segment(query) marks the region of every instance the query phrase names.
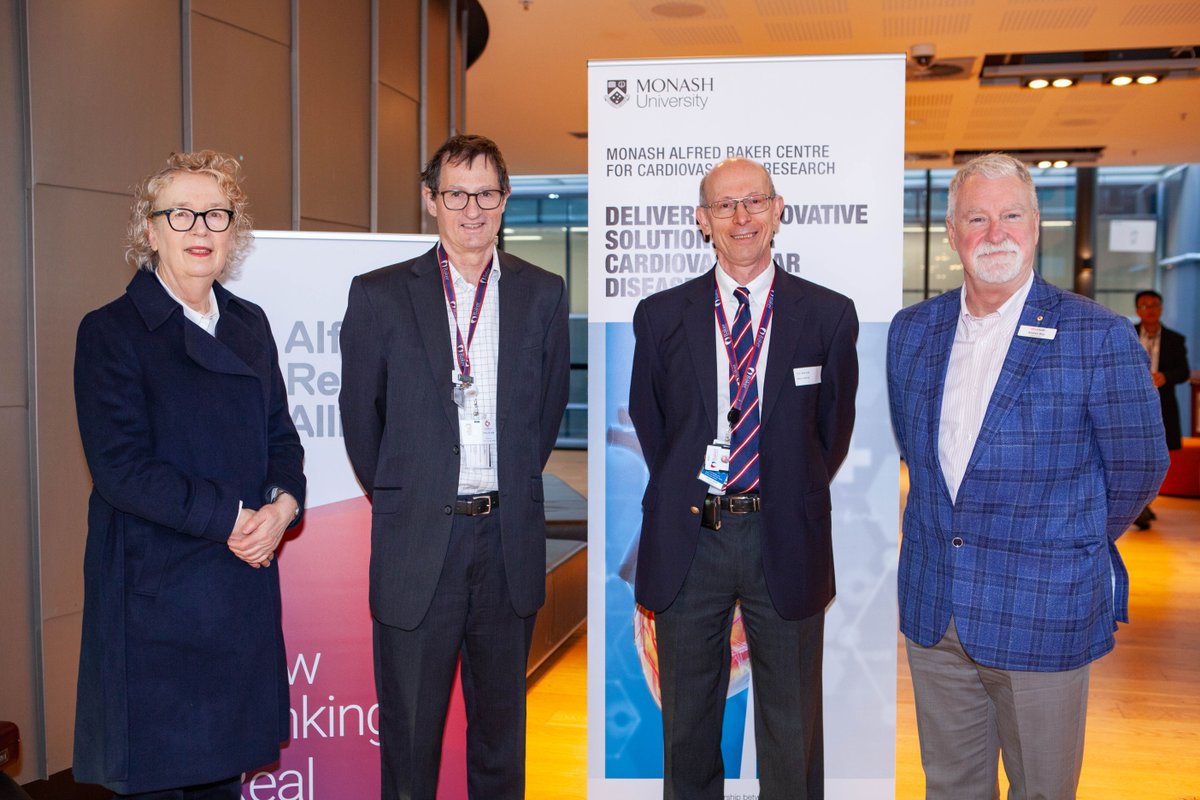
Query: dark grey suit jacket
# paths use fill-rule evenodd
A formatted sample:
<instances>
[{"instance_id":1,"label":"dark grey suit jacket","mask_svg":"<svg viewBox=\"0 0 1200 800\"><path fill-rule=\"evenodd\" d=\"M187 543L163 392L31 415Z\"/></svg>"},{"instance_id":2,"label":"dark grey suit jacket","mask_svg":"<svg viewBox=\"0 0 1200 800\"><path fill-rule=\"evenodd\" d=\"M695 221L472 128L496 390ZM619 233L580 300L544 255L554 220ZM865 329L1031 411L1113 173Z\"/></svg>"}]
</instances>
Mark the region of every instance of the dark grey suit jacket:
<instances>
[{"instance_id":1,"label":"dark grey suit jacket","mask_svg":"<svg viewBox=\"0 0 1200 800\"><path fill-rule=\"evenodd\" d=\"M448 547L459 474L459 430L450 377L454 362L445 301L435 248L415 259L355 277L341 331L342 385L339 399L347 450L356 473L373 504L370 602L373 615L384 624L411 630L419 624L431 603ZM498 361L497 440L502 541L507 580L515 611L523 617L535 613L545 598L545 530L542 471L555 442L568 393L569 357L566 292L562 279L516 257L501 252L499 281L500 335Z\"/></svg>"}]
</instances>

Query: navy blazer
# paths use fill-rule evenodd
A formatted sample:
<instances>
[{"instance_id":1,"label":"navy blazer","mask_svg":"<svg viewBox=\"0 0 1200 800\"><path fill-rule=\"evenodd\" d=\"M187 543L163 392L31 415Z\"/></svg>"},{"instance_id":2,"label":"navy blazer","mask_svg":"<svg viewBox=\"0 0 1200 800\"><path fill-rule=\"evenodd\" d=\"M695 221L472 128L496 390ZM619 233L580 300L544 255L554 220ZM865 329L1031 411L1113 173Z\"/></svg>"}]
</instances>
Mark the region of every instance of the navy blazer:
<instances>
[{"instance_id":1,"label":"navy blazer","mask_svg":"<svg viewBox=\"0 0 1200 800\"><path fill-rule=\"evenodd\" d=\"M215 338L189 320L151 272L137 271L122 297L85 317L79 327L75 363L75 395L81 439L94 484L90 500L84 571L84 608L74 753L74 777L124 794L206 783L274 762L289 733L289 697L281 624L278 567L254 568L238 559L226 546L241 504L258 509L277 486L304 503L303 451L290 415L274 339L261 309L214 284L220 318Z\"/></svg>"},{"instance_id":2,"label":"navy blazer","mask_svg":"<svg viewBox=\"0 0 1200 800\"><path fill-rule=\"evenodd\" d=\"M1054 287L1036 275L1017 324L1056 330L1053 340L1014 334L955 501L951 501L939 461L938 439L945 378L959 316L961 288L900 311L889 330L887 371L892 422L901 453L907 462L910 482L898 573L900 626L905 635L924 647L941 640L952 615L965 651L982 665L1011 670L1060 671L1080 667L1113 649L1116 621L1127 622L1128 576L1114 543L1159 487L1167 466L1159 403L1148 375L1147 358L1128 320L1086 298Z\"/></svg>"},{"instance_id":3,"label":"navy blazer","mask_svg":"<svg viewBox=\"0 0 1200 800\"><path fill-rule=\"evenodd\" d=\"M824 610L835 594L831 533L830 483L847 453L854 422L858 372L856 344L859 323L851 299L775 268L775 297L761 406L760 461L763 537L763 570L774 608L786 619L802 619ZM715 271L640 301L634 316L635 344L629 410L650 474L643 501L643 515L635 582L636 602L656 613L670 606L683 583L698 545L701 508L709 486L697 478L707 447L716 437L717 361L714 308ZM822 366L820 383L796 386L793 369Z\"/></svg>"},{"instance_id":4,"label":"navy blazer","mask_svg":"<svg viewBox=\"0 0 1200 800\"><path fill-rule=\"evenodd\" d=\"M348 306L341 329L342 383L339 399L346 447L355 472L372 502L372 548L370 564L370 605L376 619L391 626L412 630L421 622L432 600L448 548L459 475L459 426L450 377L455 363L436 247L417 258L356 277L350 286ZM545 525L542 471L554 446L567 399L570 369L566 290L562 279L514 256L500 252L497 441L502 546L509 592L518 616L534 614L545 599Z\"/></svg>"},{"instance_id":5,"label":"navy blazer","mask_svg":"<svg viewBox=\"0 0 1200 800\"><path fill-rule=\"evenodd\" d=\"M1188 381L1190 376L1185 337L1181 334L1164 326L1161 329L1159 347L1159 370L1165 377L1165 384L1158 389L1168 451L1182 448L1182 434L1180 413L1175 391L1177 385ZM1142 324L1138 323L1135 327L1140 337Z\"/></svg>"}]
</instances>

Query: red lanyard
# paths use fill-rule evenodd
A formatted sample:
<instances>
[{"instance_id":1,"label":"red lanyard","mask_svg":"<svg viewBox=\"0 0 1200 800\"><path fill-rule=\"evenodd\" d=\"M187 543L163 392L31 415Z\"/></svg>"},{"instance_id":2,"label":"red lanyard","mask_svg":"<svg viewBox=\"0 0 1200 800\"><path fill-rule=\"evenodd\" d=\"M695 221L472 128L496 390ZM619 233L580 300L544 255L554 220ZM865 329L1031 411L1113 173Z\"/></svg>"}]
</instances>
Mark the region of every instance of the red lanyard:
<instances>
[{"instance_id":1,"label":"red lanyard","mask_svg":"<svg viewBox=\"0 0 1200 800\"><path fill-rule=\"evenodd\" d=\"M442 245L439 243L437 252L445 296L455 321L456 333L456 357L461 375L470 377L471 371L470 358L469 353L488 286L492 263L491 258L481 275L471 310L468 334L465 344L458 321L457 310L457 301L449 266L448 258Z\"/></svg>"},{"instance_id":2,"label":"red lanyard","mask_svg":"<svg viewBox=\"0 0 1200 800\"><path fill-rule=\"evenodd\" d=\"M773 311L774 290L772 281L771 287L752 350L747 360L745 368L739 372L731 334L723 306L719 286L714 288L716 318L727 353L731 379L735 381L737 391L730 404L731 416L735 411L739 417L750 382L756 379L756 367L761 351L765 336Z\"/></svg>"}]
</instances>

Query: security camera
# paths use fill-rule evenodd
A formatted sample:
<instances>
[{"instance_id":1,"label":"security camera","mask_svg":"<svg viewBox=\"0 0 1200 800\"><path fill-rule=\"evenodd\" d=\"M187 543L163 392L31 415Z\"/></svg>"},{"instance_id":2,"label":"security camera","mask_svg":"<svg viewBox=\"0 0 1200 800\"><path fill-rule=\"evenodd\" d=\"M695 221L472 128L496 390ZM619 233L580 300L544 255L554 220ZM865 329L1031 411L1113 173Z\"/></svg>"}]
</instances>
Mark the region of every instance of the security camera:
<instances>
[{"instance_id":1,"label":"security camera","mask_svg":"<svg viewBox=\"0 0 1200 800\"><path fill-rule=\"evenodd\" d=\"M936 50L935 44L915 44L911 46L910 53L912 60L922 67L927 67L934 61Z\"/></svg>"}]
</instances>

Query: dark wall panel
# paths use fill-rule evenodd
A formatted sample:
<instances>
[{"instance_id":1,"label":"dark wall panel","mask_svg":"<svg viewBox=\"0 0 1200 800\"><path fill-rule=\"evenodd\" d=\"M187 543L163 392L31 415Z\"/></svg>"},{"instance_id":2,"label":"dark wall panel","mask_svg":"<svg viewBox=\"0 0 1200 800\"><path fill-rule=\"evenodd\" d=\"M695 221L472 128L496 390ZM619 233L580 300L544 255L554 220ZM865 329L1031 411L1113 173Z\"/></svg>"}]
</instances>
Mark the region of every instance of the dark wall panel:
<instances>
[{"instance_id":1,"label":"dark wall panel","mask_svg":"<svg viewBox=\"0 0 1200 800\"><path fill-rule=\"evenodd\" d=\"M379 59L379 81L415 102L419 102L420 36L420 0L380 0L379 23L380 54Z\"/></svg>"},{"instance_id":2,"label":"dark wall panel","mask_svg":"<svg viewBox=\"0 0 1200 800\"><path fill-rule=\"evenodd\" d=\"M30 68L34 182L124 192L150 168L147 156L162 157L182 146L181 110L180 5L160 0L112 0L108 2L79 2L75 0L40 0L27 4L30 30Z\"/></svg>"},{"instance_id":3,"label":"dark wall panel","mask_svg":"<svg viewBox=\"0 0 1200 800\"><path fill-rule=\"evenodd\" d=\"M82 568L86 529L86 503L91 481L80 447L74 406L73 369L76 330L83 314L121 295L133 272L123 261L123 236L130 203L128 196L62 187L37 187L34 194L34 217L43 222L35 228L36 277L34 302L37 379L37 419L38 485L37 508L40 538L42 620L44 628L43 655L48 766L51 773L70 766L83 587ZM73 219L69 237L48 221L58 219ZM86 243L87 260L79 259L80 243Z\"/></svg>"},{"instance_id":4,"label":"dark wall panel","mask_svg":"<svg viewBox=\"0 0 1200 800\"><path fill-rule=\"evenodd\" d=\"M20 33L18 25L16 0L0 0L0 97L11 98L11 102L0 103L0 241L6 244L0 251L0 339L6 346L0 349L0 407L14 406L27 407L26 338L26 313L25 232L28 223L24 190L24 160L25 144L20 59ZM0 458L21 457L24 464L24 454L4 450Z\"/></svg>"},{"instance_id":5,"label":"dark wall panel","mask_svg":"<svg viewBox=\"0 0 1200 800\"><path fill-rule=\"evenodd\" d=\"M254 0L250 2L243 0L192 0L191 5L193 13L213 18L267 38L289 47L291 39L291 0Z\"/></svg>"},{"instance_id":6,"label":"dark wall panel","mask_svg":"<svg viewBox=\"0 0 1200 800\"><path fill-rule=\"evenodd\" d=\"M21 770L13 776L23 783L38 778L37 766L42 755L40 726L37 714L35 643L33 633L35 586L31 579L32 545L29 528L28 414L23 407L0 407L0 506L6 510L0 523L0 584L3 588L0 592L0 629L3 641L0 656L0 716L17 724L22 734L24 742Z\"/></svg>"},{"instance_id":7,"label":"dark wall panel","mask_svg":"<svg viewBox=\"0 0 1200 800\"><path fill-rule=\"evenodd\" d=\"M6 100L0 104L0 242L6 243L0 250L0 342L5 343L0 352L0 510L0 616L0 716L16 722L28 744L19 771L13 775L22 782L35 779L42 754L40 726L36 701L35 583L30 520L28 377L27 294L25 237L28 219L24 189L25 144L21 72L21 36L16 0L0 0L0 96Z\"/></svg>"},{"instance_id":8,"label":"dark wall panel","mask_svg":"<svg viewBox=\"0 0 1200 800\"><path fill-rule=\"evenodd\" d=\"M418 134L418 104L412 99L380 83L379 92L379 155L378 226L380 232L397 233L420 233L422 210L420 199L420 163Z\"/></svg>"},{"instance_id":9,"label":"dark wall panel","mask_svg":"<svg viewBox=\"0 0 1200 800\"><path fill-rule=\"evenodd\" d=\"M235 155L242 160L255 228L288 230L291 226L291 133L290 54L287 46L204 16L193 14L192 37L193 139L195 148L211 148Z\"/></svg>"},{"instance_id":10,"label":"dark wall panel","mask_svg":"<svg viewBox=\"0 0 1200 800\"><path fill-rule=\"evenodd\" d=\"M369 232L369 226L365 225L352 225L336 221L327 220L318 218L302 217L300 221L299 230L308 231L353 232Z\"/></svg>"},{"instance_id":11,"label":"dark wall panel","mask_svg":"<svg viewBox=\"0 0 1200 800\"><path fill-rule=\"evenodd\" d=\"M426 126L428 151L422 155L423 160L428 159L449 135L449 88L450 84L448 79L449 57L447 50L449 24L448 20L449 4L446 0L429 0L428 31L429 54L428 73L428 104L426 114Z\"/></svg>"},{"instance_id":12,"label":"dark wall panel","mask_svg":"<svg viewBox=\"0 0 1200 800\"><path fill-rule=\"evenodd\" d=\"M364 230L370 226L370 0L300 0L300 139L301 161L300 190L301 216L308 219L345 225Z\"/></svg>"}]
</instances>

